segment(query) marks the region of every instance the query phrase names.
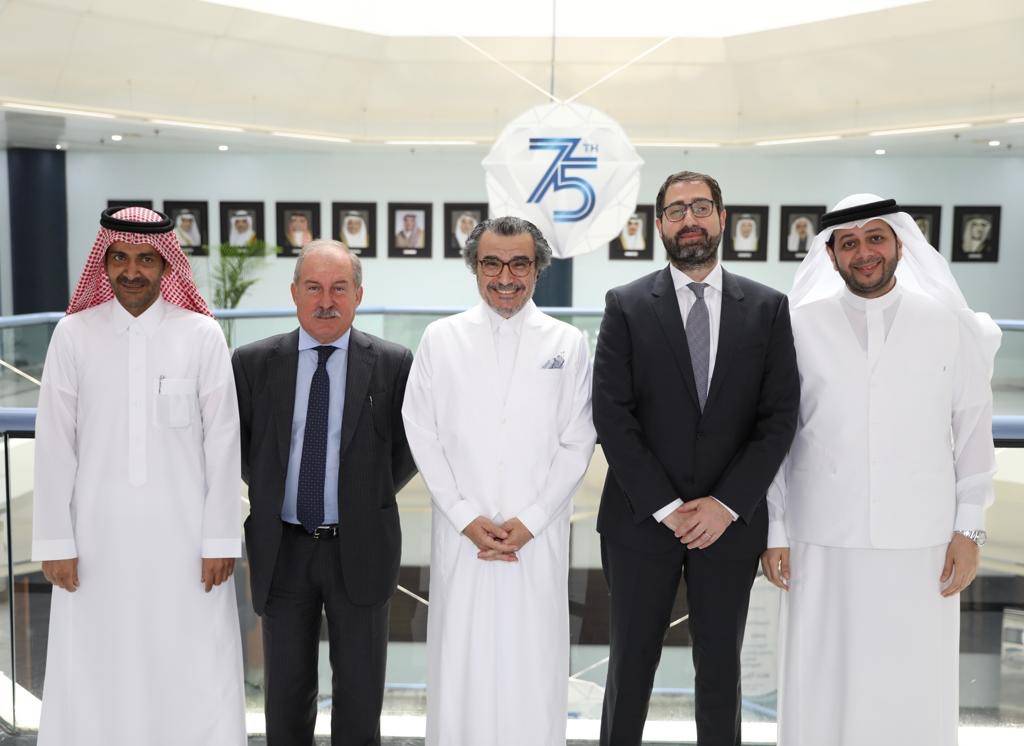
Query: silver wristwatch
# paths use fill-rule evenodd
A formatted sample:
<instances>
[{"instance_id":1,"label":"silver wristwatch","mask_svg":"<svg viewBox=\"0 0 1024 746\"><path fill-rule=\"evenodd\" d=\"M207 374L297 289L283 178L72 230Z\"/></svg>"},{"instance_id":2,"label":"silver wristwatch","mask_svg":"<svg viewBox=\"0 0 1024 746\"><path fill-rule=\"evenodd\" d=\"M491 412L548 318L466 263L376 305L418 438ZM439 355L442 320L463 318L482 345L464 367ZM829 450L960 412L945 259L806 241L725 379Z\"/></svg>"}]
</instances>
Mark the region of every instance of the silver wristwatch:
<instances>
[{"instance_id":1,"label":"silver wristwatch","mask_svg":"<svg viewBox=\"0 0 1024 746\"><path fill-rule=\"evenodd\" d=\"M956 530L954 533L960 534L974 542L980 547L984 545L987 541L987 533L983 530Z\"/></svg>"}]
</instances>

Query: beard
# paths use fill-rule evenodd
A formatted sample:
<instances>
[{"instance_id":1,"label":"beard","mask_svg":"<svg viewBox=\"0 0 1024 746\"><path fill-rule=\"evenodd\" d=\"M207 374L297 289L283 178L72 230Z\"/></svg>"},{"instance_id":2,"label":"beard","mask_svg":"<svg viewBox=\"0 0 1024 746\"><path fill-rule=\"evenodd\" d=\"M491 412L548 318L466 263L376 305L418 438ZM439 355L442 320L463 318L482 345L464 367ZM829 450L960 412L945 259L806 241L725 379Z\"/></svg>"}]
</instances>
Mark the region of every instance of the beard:
<instances>
[{"instance_id":1,"label":"beard","mask_svg":"<svg viewBox=\"0 0 1024 746\"><path fill-rule=\"evenodd\" d=\"M838 272L851 292L862 297L870 297L875 293L888 287L892 281L899 261L894 258L890 261L882 258L882 271L878 281L868 284L859 281L854 274L837 267ZM851 265L851 270L855 268Z\"/></svg>"},{"instance_id":2,"label":"beard","mask_svg":"<svg viewBox=\"0 0 1024 746\"><path fill-rule=\"evenodd\" d=\"M672 237L661 233L662 242L673 264L680 270L700 268L714 263L717 255L717 250L721 240L721 233L710 234L700 226L689 226L680 229ZM686 238L692 239L698 235L702 239L698 241L692 240L684 242Z\"/></svg>"}]
</instances>

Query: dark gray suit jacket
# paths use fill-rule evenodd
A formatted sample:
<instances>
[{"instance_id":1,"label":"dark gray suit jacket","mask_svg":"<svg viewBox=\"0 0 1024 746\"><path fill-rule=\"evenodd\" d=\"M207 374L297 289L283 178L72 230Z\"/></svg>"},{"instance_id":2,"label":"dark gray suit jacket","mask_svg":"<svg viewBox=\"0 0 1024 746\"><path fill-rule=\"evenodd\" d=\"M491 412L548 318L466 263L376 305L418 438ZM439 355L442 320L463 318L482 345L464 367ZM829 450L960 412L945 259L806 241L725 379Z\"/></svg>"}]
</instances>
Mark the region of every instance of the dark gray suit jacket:
<instances>
[{"instance_id":1,"label":"dark gray suit jacket","mask_svg":"<svg viewBox=\"0 0 1024 746\"><path fill-rule=\"evenodd\" d=\"M405 435L401 409L413 354L407 349L352 328L350 338L342 431L338 500L341 562L346 589L351 600L358 605L375 605L387 601L397 586L402 538L395 495L417 471ZM249 486L250 514L244 525L254 609L262 614L273 575L282 531L281 512L290 447L298 358L298 329L289 333L274 336L237 348L232 359L240 412L243 478Z\"/></svg>"}]
</instances>

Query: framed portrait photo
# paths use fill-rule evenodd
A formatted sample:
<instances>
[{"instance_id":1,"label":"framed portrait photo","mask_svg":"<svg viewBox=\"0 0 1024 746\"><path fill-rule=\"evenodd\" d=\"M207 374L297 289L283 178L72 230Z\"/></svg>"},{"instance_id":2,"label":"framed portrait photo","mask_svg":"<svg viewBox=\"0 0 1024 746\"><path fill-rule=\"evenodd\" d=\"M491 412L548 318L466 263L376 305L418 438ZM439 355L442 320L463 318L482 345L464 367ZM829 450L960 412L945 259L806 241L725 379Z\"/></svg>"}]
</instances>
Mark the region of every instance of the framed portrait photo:
<instances>
[{"instance_id":1,"label":"framed portrait photo","mask_svg":"<svg viewBox=\"0 0 1024 746\"><path fill-rule=\"evenodd\" d=\"M940 232L941 206L903 206L903 211L909 214L913 219L930 245L940 251Z\"/></svg>"},{"instance_id":2,"label":"framed portrait photo","mask_svg":"<svg viewBox=\"0 0 1024 746\"><path fill-rule=\"evenodd\" d=\"M609 260L651 260L654 256L654 207L651 203L647 205L637 205L634 211L628 218L618 235L609 242Z\"/></svg>"},{"instance_id":3,"label":"framed portrait photo","mask_svg":"<svg viewBox=\"0 0 1024 746\"><path fill-rule=\"evenodd\" d=\"M392 258L430 258L432 251L432 205L428 203L388 203L388 256Z\"/></svg>"},{"instance_id":4,"label":"framed portrait photo","mask_svg":"<svg viewBox=\"0 0 1024 746\"><path fill-rule=\"evenodd\" d=\"M1001 206L955 206L954 211L951 261L956 262L998 262L998 256Z\"/></svg>"},{"instance_id":5,"label":"framed portrait photo","mask_svg":"<svg viewBox=\"0 0 1024 746\"><path fill-rule=\"evenodd\" d=\"M827 210L826 206L781 206L781 214L780 251L779 255L780 261L801 261L807 255L818 229L818 225L821 217Z\"/></svg>"},{"instance_id":6,"label":"framed portrait photo","mask_svg":"<svg viewBox=\"0 0 1024 746\"><path fill-rule=\"evenodd\" d=\"M445 238L444 253L444 258L461 258L461 252L472 230L481 222L487 219L489 207L487 203L445 203L443 207L444 221L444 234Z\"/></svg>"},{"instance_id":7,"label":"framed portrait photo","mask_svg":"<svg viewBox=\"0 0 1024 746\"><path fill-rule=\"evenodd\" d=\"M107 208L142 207L153 210L153 200L131 199L108 199L107 204Z\"/></svg>"},{"instance_id":8,"label":"framed portrait photo","mask_svg":"<svg viewBox=\"0 0 1024 746\"><path fill-rule=\"evenodd\" d=\"M341 241L354 253L363 258L372 258L377 256L376 238L377 234L377 208L376 203L333 202L331 207L332 217L332 238Z\"/></svg>"},{"instance_id":9,"label":"framed portrait photo","mask_svg":"<svg viewBox=\"0 0 1024 746\"><path fill-rule=\"evenodd\" d=\"M275 208L277 245L281 247L280 255L285 257L296 256L304 245L320 237L320 204L315 202L277 202Z\"/></svg>"},{"instance_id":10,"label":"framed portrait photo","mask_svg":"<svg viewBox=\"0 0 1024 746\"><path fill-rule=\"evenodd\" d=\"M174 232L185 254L195 256L208 256L209 242L208 204L204 201L177 201L165 200L163 204L163 210L174 223Z\"/></svg>"},{"instance_id":11,"label":"framed portrait photo","mask_svg":"<svg viewBox=\"0 0 1024 746\"><path fill-rule=\"evenodd\" d=\"M752 206L746 205L726 206L727 220L723 237L722 261L767 261L768 217L769 209L767 205Z\"/></svg>"},{"instance_id":12,"label":"framed portrait photo","mask_svg":"<svg viewBox=\"0 0 1024 746\"><path fill-rule=\"evenodd\" d=\"M221 202L219 206L220 216L220 243L238 247L251 246L259 242L265 242L264 221L264 206L262 202Z\"/></svg>"}]
</instances>

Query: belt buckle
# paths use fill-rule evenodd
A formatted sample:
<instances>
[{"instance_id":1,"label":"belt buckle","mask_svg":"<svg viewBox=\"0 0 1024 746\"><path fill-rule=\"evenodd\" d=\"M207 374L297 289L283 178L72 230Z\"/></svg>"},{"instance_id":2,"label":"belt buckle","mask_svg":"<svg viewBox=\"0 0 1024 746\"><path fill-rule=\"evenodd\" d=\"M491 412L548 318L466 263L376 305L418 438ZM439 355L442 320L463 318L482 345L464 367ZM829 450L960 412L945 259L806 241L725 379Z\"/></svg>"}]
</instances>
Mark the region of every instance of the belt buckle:
<instances>
[{"instance_id":1,"label":"belt buckle","mask_svg":"<svg viewBox=\"0 0 1024 746\"><path fill-rule=\"evenodd\" d=\"M312 535L313 539L329 538L333 538L337 536L337 527L325 525L324 526L320 526L315 529Z\"/></svg>"}]
</instances>

